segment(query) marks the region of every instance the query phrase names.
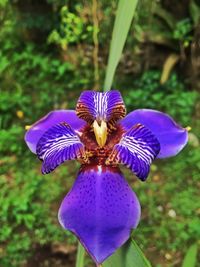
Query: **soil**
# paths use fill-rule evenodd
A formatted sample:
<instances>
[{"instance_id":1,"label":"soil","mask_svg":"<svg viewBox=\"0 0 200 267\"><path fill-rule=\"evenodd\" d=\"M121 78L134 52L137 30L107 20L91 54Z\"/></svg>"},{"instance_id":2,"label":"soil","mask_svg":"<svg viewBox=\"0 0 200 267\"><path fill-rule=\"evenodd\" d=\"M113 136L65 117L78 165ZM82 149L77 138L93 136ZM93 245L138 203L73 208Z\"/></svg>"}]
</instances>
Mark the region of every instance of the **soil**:
<instances>
[{"instance_id":1,"label":"soil","mask_svg":"<svg viewBox=\"0 0 200 267\"><path fill-rule=\"evenodd\" d=\"M35 250L33 254L29 259L26 264L25 264L21 267L75 267L77 249L75 245L57 244L55 244L51 246L44 246L42 247L38 246ZM90 262L89 257L85 257L85 266L90 267L94 267L96 266Z\"/></svg>"},{"instance_id":2,"label":"soil","mask_svg":"<svg viewBox=\"0 0 200 267\"><path fill-rule=\"evenodd\" d=\"M74 248L68 251L69 252L60 250L54 251L53 251L51 246L46 246L42 247L38 247L33 255L28 261L26 265L22 267L74 267L75 265L76 253L76 249L73 247Z\"/></svg>"}]
</instances>

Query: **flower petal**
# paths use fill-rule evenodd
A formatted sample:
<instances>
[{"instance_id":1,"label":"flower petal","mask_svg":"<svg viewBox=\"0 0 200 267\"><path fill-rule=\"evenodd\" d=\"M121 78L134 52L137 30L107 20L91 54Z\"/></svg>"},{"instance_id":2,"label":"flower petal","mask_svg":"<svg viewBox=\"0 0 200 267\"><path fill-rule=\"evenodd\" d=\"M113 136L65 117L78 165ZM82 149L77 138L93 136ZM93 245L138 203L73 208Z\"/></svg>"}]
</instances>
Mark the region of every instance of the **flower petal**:
<instances>
[{"instance_id":1,"label":"flower petal","mask_svg":"<svg viewBox=\"0 0 200 267\"><path fill-rule=\"evenodd\" d=\"M129 168L135 173L137 177L144 181L147 177L149 173L150 169L150 165L157 155L160 149L160 145L157 139L148 128L140 124L138 124L133 127L126 133L123 136L119 143L115 145L112 152L106 162L106 164L116 164L120 163L125 165Z\"/></svg>"},{"instance_id":2,"label":"flower petal","mask_svg":"<svg viewBox=\"0 0 200 267\"><path fill-rule=\"evenodd\" d=\"M112 120L116 121L124 117L126 113L126 110L124 105L123 100L119 91L114 90L112 91L104 92L84 91L81 95L78 101L76 109L77 113L77 114L80 118L85 120L90 123L94 121L95 120L99 121L103 120L107 122Z\"/></svg>"},{"instance_id":3,"label":"flower petal","mask_svg":"<svg viewBox=\"0 0 200 267\"><path fill-rule=\"evenodd\" d=\"M113 168L98 166L96 166L80 171L72 189L64 199L59 210L59 221L64 228L73 232L79 239L93 259L98 263L102 262L113 253L130 237L131 229L137 227L140 217L140 204L135 194L131 189L118 168Z\"/></svg>"},{"instance_id":4,"label":"flower petal","mask_svg":"<svg viewBox=\"0 0 200 267\"><path fill-rule=\"evenodd\" d=\"M136 110L128 114L125 118L120 121L120 124L128 131L134 124L140 123L149 128L152 132L157 138L159 142L161 147L160 152L156 158L162 158L174 156L180 152L184 147L187 143L188 139L188 133L186 129L180 126L168 115L164 113L155 110L147 109L139 109L141 110Z\"/></svg>"},{"instance_id":5,"label":"flower petal","mask_svg":"<svg viewBox=\"0 0 200 267\"><path fill-rule=\"evenodd\" d=\"M38 142L36 150L39 159L43 161L42 169L42 173L45 174L50 172L54 170L54 169L65 161L84 157L84 146L81 142L79 138L69 125L63 123L52 127L48 130L45 133Z\"/></svg>"},{"instance_id":6,"label":"flower petal","mask_svg":"<svg viewBox=\"0 0 200 267\"><path fill-rule=\"evenodd\" d=\"M76 112L73 110L57 110L49 113L38 121L32 125L32 127L26 132L25 136L25 140L30 150L34 153L36 153L36 147L37 143L41 137L44 133L46 131L53 126L59 123L64 122L68 123L73 129L78 131L79 130L85 125L84 121L77 117Z\"/></svg>"}]
</instances>

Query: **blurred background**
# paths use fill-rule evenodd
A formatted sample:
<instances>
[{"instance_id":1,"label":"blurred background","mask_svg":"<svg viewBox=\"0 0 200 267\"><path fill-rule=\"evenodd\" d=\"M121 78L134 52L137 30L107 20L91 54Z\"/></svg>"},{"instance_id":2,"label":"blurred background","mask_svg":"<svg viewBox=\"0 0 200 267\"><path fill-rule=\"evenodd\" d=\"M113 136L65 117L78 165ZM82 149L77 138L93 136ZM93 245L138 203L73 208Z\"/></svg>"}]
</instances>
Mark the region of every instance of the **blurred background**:
<instances>
[{"instance_id":1,"label":"blurred background","mask_svg":"<svg viewBox=\"0 0 200 267\"><path fill-rule=\"evenodd\" d=\"M73 162L64 164L51 174L42 177L40 170L41 164L25 145L23 138L27 127L50 111L56 109L74 109L77 98L83 89L102 89L116 9L118 1L50 0L0 0L0 88L1 92L0 103L0 146L1 152L0 167L0 267L11 267L64 267L75 266L76 240L70 233L63 230L58 223L57 212L61 201L71 187L79 165ZM182 259L189 246L200 240L200 201L199 197L200 185L200 33L200 4L198 0L157 0L141 0L139 4L112 87L121 91L128 111L139 108L151 108L169 113L182 125L192 127L189 144L176 158L158 160L153 164L150 176L145 184L140 182L126 169L126 176L142 204L142 219L133 237L152 263L153 267L181 266ZM93 266L88 257L86 266Z\"/></svg>"}]
</instances>

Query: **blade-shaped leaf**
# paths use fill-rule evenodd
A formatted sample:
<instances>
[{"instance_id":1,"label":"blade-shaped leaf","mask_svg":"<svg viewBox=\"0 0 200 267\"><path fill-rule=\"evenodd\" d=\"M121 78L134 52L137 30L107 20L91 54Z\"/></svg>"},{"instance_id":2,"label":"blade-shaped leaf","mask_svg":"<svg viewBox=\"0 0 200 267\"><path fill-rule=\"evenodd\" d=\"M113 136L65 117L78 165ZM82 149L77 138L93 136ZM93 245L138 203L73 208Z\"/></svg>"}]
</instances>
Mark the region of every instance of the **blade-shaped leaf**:
<instances>
[{"instance_id":1,"label":"blade-shaped leaf","mask_svg":"<svg viewBox=\"0 0 200 267\"><path fill-rule=\"evenodd\" d=\"M109 54L108 64L107 66L105 82L104 87L104 91L106 91L110 90L112 83L115 71L120 59L122 52L127 36L134 14L138 0L119 0L114 26L112 37Z\"/></svg>"},{"instance_id":2,"label":"blade-shaped leaf","mask_svg":"<svg viewBox=\"0 0 200 267\"><path fill-rule=\"evenodd\" d=\"M162 84L164 84L168 79L173 68L176 64L180 58L180 56L176 54L173 53L169 55L164 63L161 77L160 82Z\"/></svg>"},{"instance_id":3,"label":"blade-shaped leaf","mask_svg":"<svg viewBox=\"0 0 200 267\"><path fill-rule=\"evenodd\" d=\"M161 5L156 5L154 11L153 9L153 13L163 20L169 27L171 30L175 30L174 29L176 25L176 20L175 20L173 15L165 9L160 6Z\"/></svg>"},{"instance_id":4,"label":"blade-shaped leaf","mask_svg":"<svg viewBox=\"0 0 200 267\"><path fill-rule=\"evenodd\" d=\"M103 267L151 267L151 265L147 259L145 257L141 250L133 239L129 239L120 249L118 249L116 253L109 258L103 263Z\"/></svg>"},{"instance_id":5,"label":"blade-shaped leaf","mask_svg":"<svg viewBox=\"0 0 200 267\"><path fill-rule=\"evenodd\" d=\"M200 20L200 5L196 3L197 1L196 2L193 0L191 0L189 5L189 9L190 15L195 25L196 26L197 26Z\"/></svg>"},{"instance_id":6,"label":"blade-shaped leaf","mask_svg":"<svg viewBox=\"0 0 200 267\"><path fill-rule=\"evenodd\" d=\"M194 267L196 266L197 254L198 247L197 244L193 244L188 250L186 254L183 262L182 267Z\"/></svg>"}]
</instances>

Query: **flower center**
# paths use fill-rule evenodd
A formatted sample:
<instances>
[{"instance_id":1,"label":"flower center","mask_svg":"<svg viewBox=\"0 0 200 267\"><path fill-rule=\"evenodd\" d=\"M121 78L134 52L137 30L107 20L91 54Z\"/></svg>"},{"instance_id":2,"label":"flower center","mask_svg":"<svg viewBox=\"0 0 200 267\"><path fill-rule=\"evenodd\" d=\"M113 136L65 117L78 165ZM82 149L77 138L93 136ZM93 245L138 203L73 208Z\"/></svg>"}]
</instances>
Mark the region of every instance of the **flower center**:
<instances>
[{"instance_id":1,"label":"flower center","mask_svg":"<svg viewBox=\"0 0 200 267\"><path fill-rule=\"evenodd\" d=\"M96 139L97 144L102 148L103 148L106 143L107 139L107 125L105 121L103 119L100 123L100 126L96 120L95 120L93 124L93 128Z\"/></svg>"},{"instance_id":2,"label":"flower center","mask_svg":"<svg viewBox=\"0 0 200 267\"><path fill-rule=\"evenodd\" d=\"M88 125L82 130L82 134L80 137L82 143L84 144L86 153L89 160L88 162L84 162L83 164L107 165L105 164L106 160L111 153L112 150L115 144L119 143L120 140L124 132L121 126L115 124L115 128L110 129L110 128L109 124L105 126L106 125L101 123L100 125L96 122L95 121L92 125Z\"/></svg>"}]
</instances>

